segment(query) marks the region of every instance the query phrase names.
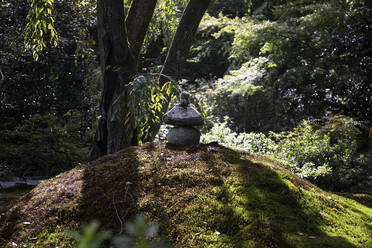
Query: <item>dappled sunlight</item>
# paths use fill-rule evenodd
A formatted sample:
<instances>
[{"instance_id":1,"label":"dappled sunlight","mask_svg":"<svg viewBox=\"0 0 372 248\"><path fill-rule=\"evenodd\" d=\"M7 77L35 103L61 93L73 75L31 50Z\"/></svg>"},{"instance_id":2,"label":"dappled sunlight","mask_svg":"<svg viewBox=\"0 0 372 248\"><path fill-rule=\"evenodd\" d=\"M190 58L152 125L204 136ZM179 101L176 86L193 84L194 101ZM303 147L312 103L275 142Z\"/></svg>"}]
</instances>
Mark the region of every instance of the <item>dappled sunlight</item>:
<instances>
[{"instance_id":1,"label":"dappled sunlight","mask_svg":"<svg viewBox=\"0 0 372 248\"><path fill-rule=\"evenodd\" d=\"M170 149L163 143L148 143L139 147L131 147L76 168L44 182L18 201L1 219L6 225L0 231L5 240L28 244L28 237L36 237L36 247L44 247L52 236L55 244L72 244L70 240L62 231L66 229L76 229L83 224L97 219L105 230L111 230L113 234L123 233L125 223L131 220L138 213L144 214L149 220L158 222L161 236L176 247L219 247L227 245L235 247L358 247L371 244L368 238L371 234L371 209L355 202L323 191L297 176L276 162L261 155L238 152L215 144L194 146L184 149ZM24 221L32 222L25 226Z\"/></svg>"}]
</instances>

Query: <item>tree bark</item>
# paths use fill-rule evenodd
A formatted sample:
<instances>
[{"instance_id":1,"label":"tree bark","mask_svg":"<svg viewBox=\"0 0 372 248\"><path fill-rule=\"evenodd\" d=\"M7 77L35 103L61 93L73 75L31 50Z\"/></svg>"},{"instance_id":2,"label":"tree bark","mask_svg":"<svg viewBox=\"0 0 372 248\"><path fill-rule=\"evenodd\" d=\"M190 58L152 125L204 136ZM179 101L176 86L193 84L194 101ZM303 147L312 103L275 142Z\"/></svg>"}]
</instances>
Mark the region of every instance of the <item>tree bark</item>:
<instances>
[{"instance_id":1,"label":"tree bark","mask_svg":"<svg viewBox=\"0 0 372 248\"><path fill-rule=\"evenodd\" d=\"M131 4L130 9L125 22L127 30L128 35L128 39L130 47L133 56L137 61L139 56L143 43L148 27L154 12L156 6L157 0L133 0Z\"/></svg>"},{"instance_id":2,"label":"tree bark","mask_svg":"<svg viewBox=\"0 0 372 248\"><path fill-rule=\"evenodd\" d=\"M102 93L100 106L101 116L95 136L94 143L94 147L91 156L94 159L107 154L113 153L121 149L134 143L134 132L135 128L129 104L127 86L135 72L135 64L133 56L130 53L124 21L124 8L122 0L97 0L97 7L98 33L99 43L100 59L102 75Z\"/></svg>"}]
</instances>

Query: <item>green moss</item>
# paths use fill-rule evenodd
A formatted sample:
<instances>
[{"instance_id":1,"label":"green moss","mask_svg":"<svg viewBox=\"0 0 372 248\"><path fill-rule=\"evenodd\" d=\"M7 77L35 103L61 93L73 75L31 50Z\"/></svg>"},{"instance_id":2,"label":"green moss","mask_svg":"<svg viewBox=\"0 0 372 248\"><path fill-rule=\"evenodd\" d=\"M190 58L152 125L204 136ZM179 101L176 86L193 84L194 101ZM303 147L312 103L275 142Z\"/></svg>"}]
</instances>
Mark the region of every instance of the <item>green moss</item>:
<instances>
[{"instance_id":1,"label":"green moss","mask_svg":"<svg viewBox=\"0 0 372 248\"><path fill-rule=\"evenodd\" d=\"M70 236L66 233L65 227L58 225L51 231L44 230L35 238L33 239L36 241L32 242L32 241L26 244L27 246L25 247L36 248L52 248L56 247L65 248L72 248L76 247L76 242L72 240Z\"/></svg>"},{"instance_id":2,"label":"green moss","mask_svg":"<svg viewBox=\"0 0 372 248\"><path fill-rule=\"evenodd\" d=\"M295 175L276 162L262 156L245 154L221 147L201 146L183 150L169 150L161 143L154 143L135 148L128 148L116 154L108 156L60 175L38 186L2 216L1 221L5 221L9 226L0 229L0 234L10 240L21 242L30 237L47 237L39 240L57 239L64 240L63 233L55 230L74 228L93 219L99 220L105 228L117 233L121 227L115 212L116 207L122 220L128 221L137 213L142 212L151 220L159 221L161 233L176 247L370 247L372 209L350 199L323 191ZM39 225L25 229L21 222L32 217L39 219Z\"/></svg>"}]
</instances>

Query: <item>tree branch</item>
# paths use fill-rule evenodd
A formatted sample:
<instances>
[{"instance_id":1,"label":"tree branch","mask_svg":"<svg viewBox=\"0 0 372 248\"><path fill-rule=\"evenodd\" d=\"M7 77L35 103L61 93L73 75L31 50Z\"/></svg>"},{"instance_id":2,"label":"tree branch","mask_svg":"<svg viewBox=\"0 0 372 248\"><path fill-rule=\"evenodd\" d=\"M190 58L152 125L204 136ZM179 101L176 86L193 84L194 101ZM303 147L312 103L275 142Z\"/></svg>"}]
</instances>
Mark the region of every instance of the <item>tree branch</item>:
<instances>
[{"instance_id":1,"label":"tree branch","mask_svg":"<svg viewBox=\"0 0 372 248\"><path fill-rule=\"evenodd\" d=\"M0 79L1 77L0 82L0 89L1 87L4 82L5 77L3 73L1 67L0 70Z\"/></svg>"},{"instance_id":2,"label":"tree branch","mask_svg":"<svg viewBox=\"0 0 372 248\"><path fill-rule=\"evenodd\" d=\"M166 75L178 81L181 65L185 60L187 56L196 32L199 25L204 14L208 7L211 0L190 0L187 5L184 11L177 29L172 41L171 46L168 53L162 69L161 74ZM167 82L167 78L160 76L159 80L162 84Z\"/></svg>"},{"instance_id":3,"label":"tree branch","mask_svg":"<svg viewBox=\"0 0 372 248\"><path fill-rule=\"evenodd\" d=\"M127 29L128 41L130 45L130 49L133 57L137 61L140 53L145 36L156 6L157 0L133 0L130 7L127 17L125 21L126 29Z\"/></svg>"}]
</instances>

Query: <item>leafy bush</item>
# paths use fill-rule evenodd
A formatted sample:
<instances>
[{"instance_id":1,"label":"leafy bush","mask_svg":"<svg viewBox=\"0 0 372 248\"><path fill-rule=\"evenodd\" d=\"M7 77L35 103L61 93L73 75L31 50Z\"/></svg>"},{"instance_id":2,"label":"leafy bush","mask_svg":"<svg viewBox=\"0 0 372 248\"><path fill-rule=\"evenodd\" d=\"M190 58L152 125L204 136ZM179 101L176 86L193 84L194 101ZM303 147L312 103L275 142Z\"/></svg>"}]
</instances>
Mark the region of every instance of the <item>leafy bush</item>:
<instances>
[{"instance_id":1,"label":"leafy bush","mask_svg":"<svg viewBox=\"0 0 372 248\"><path fill-rule=\"evenodd\" d=\"M307 178L312 178L314 179L320 176L328 175L332 171L329 164L336 161L334 161L335 148L330 145L330 140L329 135L320 133L319 131L314 131L307 121L303 121L300 126L296 128L291 132L276 134L271 132L271 135L274 139L279 140L275 149L273 156L302 177Z\"/></svg>"},{"instance_id":2,"label":"leafy bush","mask_svg":"<svg viewBox=\"0 0 372 248\"><path fill-rule=\"evenodd\" d=\"M247 96L252 95L258 90L262 90L263 86L257 86L264 75L268 60L264 57L259 57L245 63L237 70L230 70L230 72L221 79L219 80L218 85L218 93L228 93L232 95L236 95Z\"/></svg>"},{"instance_id":3,"label":"leafy bush","mask_svg":"<svg viewBox=\"0 0 372 248\"><path fill-rule=\"evenodd\" d=\"M126 228L127 234L125 235L117 236L112 239L115 247L120 248L164 248L168 247L163 241L157 238L158 232L158 224L149 224L143 216L144 215L137 215L134 221L126 223ZM74 231L69 231L68 234L78 242L78 248L96 248L101 247L101 245L104 241L108 240L111 236L110 232L104 231L98 231L100 223L94 221L89 224L82 227L81 233Z\"/></svg>"},{"instance_id":4,"label":"leafy bush","mask_svg":"<svg viewBox=\"0 0 372 248\"><path fill-rule=\"evenodd\" d=\"M224 123L215 123L211 129L208 133L202 135L201 140L202 143L218 142L220 144L231 148L243 150L254 153L257 152L265 154L268 154L274 149L275 143L263 133L240 133L238 134L230 129L228 126L228 120L226 117Z\"/></svg>"},{"instance_id":5,"label":"leafy bush","mask_svg":"<svg viewBox=\"0 0 372 248\"><path fill-rule=\"evenodd\" d=\"M78 242L77 247L78 248L97 248L101 247L101 244L111 236L110 232L104 231L100 231L98 230L100 225L98 221L94 221L89 224L82 227L81 233L74 231L69 231L68 233L72 238Z\"/></svg>"},{"instance_id":6,"label":"leafy bush","mask_svg":"<svg viewBox=\"0 0 372 248\"><path fill-rule=\"evenodd\" d=\"M180 93L180 90L177 84L172 81L168 82L163 85L162 86L158 80L158 74L144 74L136 77L130 84L130 94L129 103L134 109L137 132L137 138L140 144L145 141L152 140L153 133L152 128L157 125L161 125L161 120L157 114L164 112L163 106L166 106L168 100L172 100L176 95ZM113 108L116 112L115 104L114 104Z\"/></svg>"},{"instance_id":7,"label":"leafy bush","mask_svg":"<svg viewBox=\"0 0 372 248\"><path fill-rule=\"evenodd\" d=\"M202 141L206 143L216 141L225 146L237 149L241 149L251 152L257 152L265 154L279 161L301 177L309 179L321 186L335 190L344 190L351 186L355 186L361 178L367 179L368 177L366 161L364 157L360 155L357 143L358 135L358 130L353 126L348 128L343 134L331 139L340 129L336 130L336 128L329 130L329 124L321 129L315 129L308 121L304 121L292 131L279 133L270 132L268 136L262 133L237 133L232 131L227 125L227 119L222 123L216 123L213 127L210 132L202 136ZM349 124L352 123L351 118L342 117L338 117L339 122L341 120ZM337 117L331 117L330 120L335 119Z\"/></svg>"},{"instance_id":8,"label":"leafy bush","mask_svg":"<svg viewBox=\"0 0 372 248\"><path fill-rule=\"evenodd\" d=\"M158 224L155 223L151 224L148 223L143 215L137 215L134 221L126 223L126 228L127 234L123 236L119 236L114 239L114 243L116 247L121 248L164 248L168 247L163 241L157 238L158 234Z\"/></svg>"},{"instance_id":9,"label":"leafy bush","mask_svg":"<svg viewBox=\"0 0 372 248\"><path fill-rule=\"evenodd\" d=\"M261 85L261 82L266 80L268 76L267 69L270 65L269 59L263 57L257 57L245 63L237 70L232 70L216 83L216 103L218 106L213 112L216 116L227 115L231 118L232 124L241 132L259 131L263 132L268 131L280 131L285 127L291 125L287 118L282 118L283 112L283 103L276 91L269 87Z\"/></svg>"}]
</instances>

